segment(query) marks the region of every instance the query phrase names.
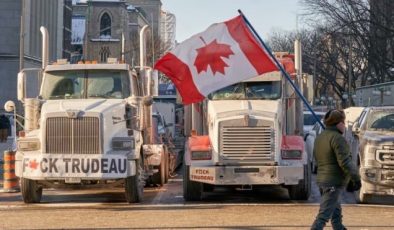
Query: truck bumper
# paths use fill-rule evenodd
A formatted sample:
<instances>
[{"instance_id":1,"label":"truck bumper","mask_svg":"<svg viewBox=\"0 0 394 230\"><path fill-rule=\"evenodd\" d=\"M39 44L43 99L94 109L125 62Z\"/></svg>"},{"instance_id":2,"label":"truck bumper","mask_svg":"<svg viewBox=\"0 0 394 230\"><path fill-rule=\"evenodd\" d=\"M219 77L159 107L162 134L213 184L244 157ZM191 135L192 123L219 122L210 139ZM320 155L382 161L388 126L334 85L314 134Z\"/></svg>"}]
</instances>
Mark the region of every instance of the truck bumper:
<instances>
[{"instance_id":1,"label":"truck bumper","mask_svg":"<svg viewBox=\"0 0 394 230\"><path fill-rule=\"evenodd\" d=\"M69 178L76 178L79 180L92 180L115 179L125 178L136 174L136 167L135 160L128 160L126 155L77 154L53 154L27 153L17 152L15 160L15 172L17 176L37 180L63 180Z\"/></svg>"},{"instance_id":2,"label":"truck bumper","mask_svg":"<svg viewBox=\"0 0 394 230\"><path fill-rule=\"evenodd\" d=\"M377 168L361 168L360 171L361 178L363 182L362 187L363 185L363 190L366 194L385 195L393 195L394 197L394 170L390 170Z\"/></svg>"},{"instance_id":3,"label":"truck bumper","mask_svg":"<svg viewBox=\"0 0 394 230\"><path fill-rule=\"evenodd\" d=\"M190 180L215 185L294 185L298 184L299 180L303 179L303 167L297 166L254 166L216 166L200 167L190 166Z\"/></svg>"}]
</instances>

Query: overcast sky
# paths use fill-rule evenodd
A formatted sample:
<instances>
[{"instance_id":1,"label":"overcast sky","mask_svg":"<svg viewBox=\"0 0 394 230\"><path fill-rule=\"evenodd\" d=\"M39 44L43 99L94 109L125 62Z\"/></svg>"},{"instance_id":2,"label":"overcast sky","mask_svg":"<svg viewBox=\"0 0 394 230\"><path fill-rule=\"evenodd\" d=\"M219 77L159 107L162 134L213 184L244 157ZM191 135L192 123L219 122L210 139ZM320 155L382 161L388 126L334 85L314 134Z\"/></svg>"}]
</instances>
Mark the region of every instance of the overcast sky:
<instances>
[{"instance_id":1,"label":"overcast sky","mask_svg":"<svg viewBox=\"0 0 394 230\"><path fill-rule=\"evenodd\" d=\"M268 33L274 29L283 30L296 30L296 16L299 12L299 8L298 0L161 0L163 9L176 15L176 41L181 42L195 34L201 32L214 23L225 21L238 15L237 9L240 9L244 14L263 39L267 38Z\"/></svg>"}]
</instances>

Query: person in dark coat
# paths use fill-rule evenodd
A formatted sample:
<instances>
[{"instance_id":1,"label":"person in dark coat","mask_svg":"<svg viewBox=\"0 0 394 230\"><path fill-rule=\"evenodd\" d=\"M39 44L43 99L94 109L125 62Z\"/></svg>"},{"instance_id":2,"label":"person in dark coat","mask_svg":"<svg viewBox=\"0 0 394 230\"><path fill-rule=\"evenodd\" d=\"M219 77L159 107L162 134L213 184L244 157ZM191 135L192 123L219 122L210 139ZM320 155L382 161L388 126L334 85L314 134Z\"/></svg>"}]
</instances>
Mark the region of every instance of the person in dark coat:
<instances>
[{"instance_id":1,"label":"person in dark coat","mask_svg":"<svg viewBox=\"0 0 394 230\"><path fill-rule=\"evenodd\" d=\"M7 142L8 134L8 129L10 129L10 122L8 118L3 114L1 114L0 117L0 142Z\"/></svg>"},{"instance_id":2,"label":"person in dark coat","mask_svg":"<svg viewBox=\"0 0 394 230\"><path fill-rule=\"evenodd\" d=\"M330 220L334 230L339 230L346 229L342 222L341 195L348 183L352 183L353 187L353 190L358 190L361 186L360 176L357 168L352 159L348 144L342 134L345 132L345 115L343 111L337 110L329 110L324 117L324 122L327 128L316 138L313 153L317 163L317 184L321 194L320 209L312 226L311 229L316 230L323 229L327 222Z\"/></svg>"}]
</instances>

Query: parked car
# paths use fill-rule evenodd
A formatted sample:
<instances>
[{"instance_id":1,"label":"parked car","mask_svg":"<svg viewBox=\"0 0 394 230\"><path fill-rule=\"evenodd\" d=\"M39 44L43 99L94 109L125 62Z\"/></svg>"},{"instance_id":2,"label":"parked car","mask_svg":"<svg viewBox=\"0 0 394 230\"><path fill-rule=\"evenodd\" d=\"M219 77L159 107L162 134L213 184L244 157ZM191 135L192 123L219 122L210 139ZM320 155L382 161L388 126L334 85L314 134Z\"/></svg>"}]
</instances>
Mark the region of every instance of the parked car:
<instances>
[{"instance_id":1,"label":"parked car","mask_svg":"<svg viewBox=\"0 0 394 230\"><path fill-rule=\"evenodd\" d=\"M354 150L357 147L358 143L359 142L355 142L353 137L352 130L352 126L356 120L357 120L361 113L364 108L365 107L350 107L344 110L346 117L345 122L346 128L345 133L344 135L349 144L352 151L353 158L357 158L358 157L353 155L355 155ZM310 157L311 161L311 165L312 173L316 173L317 171L317 165L315 160L313 156L313 152L314 144L316 137L323 131L323 127L318 123L315 123L309 131L305 135L305 147L309 157ZM320 116L322 112L320 112ZM322 118L324 115L323 113Z\"/></svg>"},{"instance_id":2,"label":"parked car","mask_svg":"<svg viewBox=\"0 0 394 230\"><path fill-rule=\"evenodd\" d=\"M303 115L304 125L303 127L304 137L306 137L308 133L317 122L316 118L313 115L311 111L303 111ZM319 120L320 120L324 117L325 113L325 112L318 111L314 111L316 115L317 115Z\"/></svg>"},{"instance_id":3,"label":"parked car","mask_svg":"<svg viewBox=\"0 0 394 230\"><path fill-rule=\"evenodd\" d=\"M383 196L394 198L394 106L384 106L380 107L368 107L363 110L358 120L352 126L354 145L351 145L351 150L354 155L354 160L358 162L362 185L361 190L356 195L356 199L361 203L372 203Z\"/></svg>"},{"instance_id":4,"label":"parked car","mask_svg":"<svg viewBox=\"0 0 394 230\"><path fill-rule=\"evenodd\" d=\"M305 139L305 145L306 151L308 155L309 159L311 159L311 170L314 175L317 171L317 166L315 158L313 157L313 153L314 143L317 136L323 131L323 127L319 124L321 123L316 122L312 127L310 131L306 134Z\"/></svg>"}]
</instances>

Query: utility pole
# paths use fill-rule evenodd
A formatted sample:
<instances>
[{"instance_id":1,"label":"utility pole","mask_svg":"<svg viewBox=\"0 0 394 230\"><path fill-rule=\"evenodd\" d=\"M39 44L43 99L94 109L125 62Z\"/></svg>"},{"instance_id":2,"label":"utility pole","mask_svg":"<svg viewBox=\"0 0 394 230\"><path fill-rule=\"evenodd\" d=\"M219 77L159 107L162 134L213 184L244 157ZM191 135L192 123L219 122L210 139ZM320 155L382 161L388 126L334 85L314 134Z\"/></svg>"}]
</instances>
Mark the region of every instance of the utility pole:
<instances>
[{"instance_id":1,"label":"utility pole","mask_svg":"<svg viewBox=\"0 0 394 230\"><path fill-rule=\"evenodd\" d=\"M20 21L21 19L20 26L20 42L19 59L19 70L22 70L24 67L24 23L25 5L25 1L23 0L21 2L21 12Z\"/></svg>"},{"instance_id":2,"label":"utility pole","mask_svg":"<svg viewBox=\"0 0 394 230\"><path fill-rule=\"evenodd\" d=\"M349 43L349 48L348 65L348 97L349 107L352 106L352 89L351 91L352 85L352 39L350 36Z\"/></svg>"}]
</instances>

